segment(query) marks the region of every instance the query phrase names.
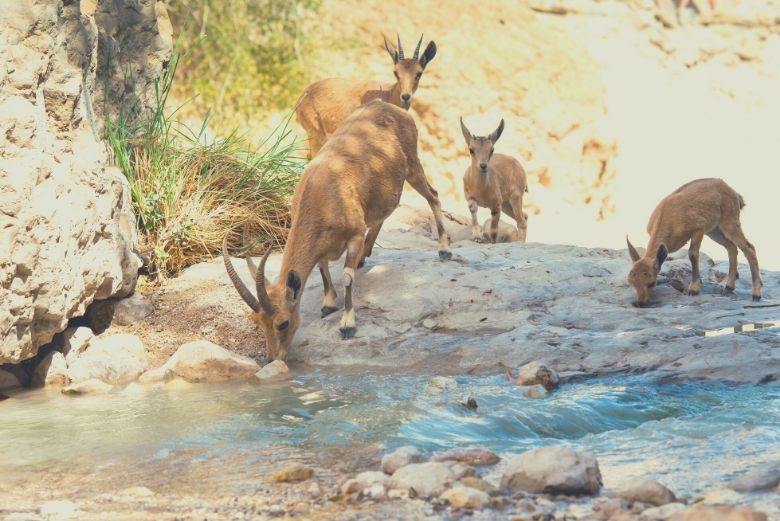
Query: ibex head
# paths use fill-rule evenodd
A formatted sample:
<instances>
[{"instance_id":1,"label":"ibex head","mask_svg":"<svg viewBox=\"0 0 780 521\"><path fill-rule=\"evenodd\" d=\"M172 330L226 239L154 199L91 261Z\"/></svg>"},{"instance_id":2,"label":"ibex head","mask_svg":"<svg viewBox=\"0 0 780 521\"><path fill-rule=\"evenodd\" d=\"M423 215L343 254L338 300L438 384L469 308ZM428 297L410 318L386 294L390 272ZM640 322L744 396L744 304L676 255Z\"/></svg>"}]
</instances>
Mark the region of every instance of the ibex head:
<instances>
[{"instance_id":1,"label":"ibex head","mask_svg":"<svg viewBox=\"0 0 780 521\"><path fill-rule=\"evenodd\" d=\"M428 63L435 57L437 50L436 43L430 40L421 57L419 53L423 38L422 34L411 59L405 57L403 48L400 39L399 34L397 37L397 49L393 49L386 39L384 41L386 50L390 55L393 60L394 68L394 74L398 84L400 99L404 109L409 109L411 102L412 96L416 91L422 75Z\"/></svg>"},{"instance_id":2,"label":"ibex head","mask_svg":"<svg viewBox=\"0 0 780 521\"><path fill-rule=\"evenodd\" d=\"M265 336L267 353L269 360L285 360L289 346L299 326L300 317L299 306L302 291L302 282L300 276L293 269L288 272L286 279L282 284L278 283L267 288L265 281L264 272L267 259L271 251L270 247L262 259L258 270L248 256L247 261L249 270L255 281L257 297L246 287L235 271L228 255L226 241L226 237L223 243L223 257L226 269L230 279L239 294L252 311L251 317L261 328Z\"/></svg>"},{"instance_id":3,"label":"ibex head","mask_svg":"<svg viewBox=\"0 0 780 521\"><path fill-rule=\"evenodd\" d=\"M654 256L649 256L641 257L627 237L626 238L628 249L633 264L628 276L628 280L630 284L635 290L637 294L637 301L633 304L638 307L646 307L649 303L652 289L655 285L658 274L663 263L667 257L668 253L667 247L661 243Z\"/></svg>"},{"instance_id":4,"label":"ibex head","mask_svg":"<svg viewBox=\"0 0 780 521\"><path fill-rule=\"evenodd\" d=\"M488 136L478 137L471 134L463 122L462 117L460 119L461 129L470 153L473 168L484 174L488 173L488 164L494 152L494 145L501 135L504 128L504 120L502 119L497 129Z\"/></svg>"}]
</instances>

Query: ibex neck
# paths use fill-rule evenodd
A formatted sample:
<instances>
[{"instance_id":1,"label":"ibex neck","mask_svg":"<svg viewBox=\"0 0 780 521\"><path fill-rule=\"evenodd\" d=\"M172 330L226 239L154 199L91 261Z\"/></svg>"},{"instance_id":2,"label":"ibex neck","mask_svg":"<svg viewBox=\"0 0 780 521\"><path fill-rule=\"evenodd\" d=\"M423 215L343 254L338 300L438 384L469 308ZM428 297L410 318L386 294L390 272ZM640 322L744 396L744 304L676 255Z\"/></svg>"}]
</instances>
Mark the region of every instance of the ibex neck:
<instances>
[{"instance_id":1,"label":"ibex neck","mask_svg":"<svg viewBox=\"0 0 780 521\"><path fill-rule=\"evenodd\" d=\"M314 249L312 243L305 241L293 227L290 232L285 246L277 284L282 285L286 284L288 274L292 269L300 276L304 289L307 280L316 265L318 261L315 257Z\"/></svg>"},{"instance_id":2,"label":"ibex neck","mask_svg":"<svg viewBox=\"0 0 780 521\"><path fill-rule=\"evenodd\" d=\"M401 101L400 94L400 87L398 82L396 81L389 90L387 102L388 102L397 106L403 108Z\"/></svg>"}]
</instances>

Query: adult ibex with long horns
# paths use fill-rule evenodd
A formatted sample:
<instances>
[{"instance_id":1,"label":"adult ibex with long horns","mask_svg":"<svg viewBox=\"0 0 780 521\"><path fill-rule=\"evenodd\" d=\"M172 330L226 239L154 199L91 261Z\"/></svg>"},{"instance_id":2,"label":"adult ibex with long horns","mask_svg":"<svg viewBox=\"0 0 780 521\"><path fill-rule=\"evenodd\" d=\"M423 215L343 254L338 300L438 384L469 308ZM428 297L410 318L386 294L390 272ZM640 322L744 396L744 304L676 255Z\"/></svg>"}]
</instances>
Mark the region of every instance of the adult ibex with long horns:
<instances>
[{"instance_id":1,"label":"adult ibex with long horns","mask_svg":"<svg viewBox=\"0 0 780 521\"><path fill-rule=\"evenodd\" d=\"M359 106L375 99L379 99L408 110L413 96L417 89L425 68L435 56L437 51L436 44L431 40L420 56L420 50L423 39L421 35L412 57L406 59L399 35L396 50L385 40L385 47L393 61L393 70L396 80L395 84L382 84L376 81L355 80L338 78L325 79L312 84L306 88L299 99L296 110L297 120L306 131L309 138L309 158L314 157L330 136L347 117Z\"/></svg>"},{"instance_id":2,"label":"adult ibex with long horns","mask_svg":"<svg viewBox=\"0 0 780 521\"><path fill-rule=\"evenodd\" d=\"M383 222L398 205L405 180L429 202L437 225L439 258L446 259L451 257L437 193L427 181L417 153L417 129L413 119L408 113L391 104L375 100L356 110L328 141L316 158L308 164L294 193L292 204L292 223L282 257L280 274L276 283L268 285L263 274L270 250L265 253L258 269L249 268L255 279L256 298L235 273L223 243L223 255L227 271L238 292L251 309L253 319L264 331L269 359L284 359L300 322L299 306L307 278L315 267L319 267L324 285L323 316L336 310L335 303L336 294L329 272L328 261L338 260L346 249L346 257L342 280L345 292L345 308L340 328L343 339L353 337L357 328L352 296L357 268L370 253Z\"/></svg>"}]
</instances>

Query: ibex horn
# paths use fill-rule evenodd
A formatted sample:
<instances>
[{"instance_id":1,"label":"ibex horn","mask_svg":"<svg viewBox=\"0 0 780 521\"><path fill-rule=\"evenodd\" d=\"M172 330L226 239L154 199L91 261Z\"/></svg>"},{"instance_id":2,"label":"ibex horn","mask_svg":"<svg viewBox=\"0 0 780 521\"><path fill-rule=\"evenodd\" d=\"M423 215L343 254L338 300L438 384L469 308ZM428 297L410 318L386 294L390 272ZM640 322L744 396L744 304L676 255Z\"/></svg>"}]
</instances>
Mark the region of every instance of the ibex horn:
<instances>
[{"instance_id":1,"label":"ibex horn","mask_svg":"<svg viewBox=\"0 0 780 521\"><path fill-rule=\"evenodd\" d=\"M422 41L423 41L423 36L421 33L421 36L417 44L416 48L414 52L413 59L416 60L418 59L419 55L419 53Z\"/></svg>"},{"instance_id":2,"label":"ibex horn","mask_svg":"<svg viewBox=\"0 0 780 521\"><path fill-rule=\"evenodd\" d=\"M246 304L255 312L259 312L262 307L256 298L244 284L239 277L236 272L229 257L227 250L227 234L223 240L222 251L223 258L226 270L232 283Z\"/></svg>"},{"instance_id":3,"label":"ibex horn","mask_svg":"<svg viewBox=\"0 0 780 521\"><path fill-rule=\"evenodd\" d=\"M271 303L265 288L265 281L264 274L266 262L271 252L271 248L269 248L264 255L257 270L255 278L256 290L260 305L267 314L272 314L275 312L275 308Z\"/></svg>"},{"instance_id":4,"label":"ibex horn","mask_svg":"<svg viewBox=\"0 0 780 521\"><path fill-rule=\"evenodd\" d=\"M401 42L400 38L400 34L397 33L398 52L398 56L399 60L403 60L404 58L404 53Z\"/></svg>"}]
</instances>

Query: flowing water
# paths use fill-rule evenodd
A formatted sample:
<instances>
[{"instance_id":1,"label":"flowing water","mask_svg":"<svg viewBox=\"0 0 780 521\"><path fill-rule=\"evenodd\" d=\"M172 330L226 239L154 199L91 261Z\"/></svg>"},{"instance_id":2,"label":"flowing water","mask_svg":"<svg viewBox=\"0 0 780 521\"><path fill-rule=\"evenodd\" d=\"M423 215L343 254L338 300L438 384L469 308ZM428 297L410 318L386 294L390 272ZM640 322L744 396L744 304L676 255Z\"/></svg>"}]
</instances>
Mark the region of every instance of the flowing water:
<instances>
[{"instance_id":1,"label":"flowing water","mask_svg":"<svg viewBox=\"0 0 780 521\"><path fill-rule=\"evenodd\" d=\"M22 393L0 403L0 463L7 478L13 469L32 468L42 471L78 461L92 461L106 472L129 472L127 468L164 459L166 465L189 458L216 461L252 461L271 448L344 455L367 448L373 452L411 443L425 452L456 446L475 445L489 448L506 456L539 446L564 443L597 455L606 486L616 486L632 475L653 475L684 497L721 484L750 467L780 457L780 388L773 386L733 385L710 382L661 383L643 375L594 379L567 384L545 399L524 398L520 389L501 376L444 378L435 384L426 376L391 376L384 374L341 375L321 372L302 373L289 385L267 386L248 384L194 385L184 389L147 388L143 391L73 398L43 391ZM218 465L221 483L243 479L238 465ZM476 398L478 409L470 410L459 403L469 397Z\"/></svg>"}]
</instances>

